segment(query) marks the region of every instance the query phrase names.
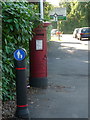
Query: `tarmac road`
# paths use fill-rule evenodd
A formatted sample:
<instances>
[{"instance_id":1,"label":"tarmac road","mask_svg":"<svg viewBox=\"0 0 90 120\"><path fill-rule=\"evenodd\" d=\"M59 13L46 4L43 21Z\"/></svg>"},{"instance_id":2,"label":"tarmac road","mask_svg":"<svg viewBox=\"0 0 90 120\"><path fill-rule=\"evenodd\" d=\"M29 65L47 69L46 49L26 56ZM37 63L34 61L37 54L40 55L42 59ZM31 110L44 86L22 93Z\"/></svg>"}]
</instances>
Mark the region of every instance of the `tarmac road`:
<instances>
[{"instance_id":1,"label":"tarmac road","mask_svg":"<svg viewBox=\"0 0 90 120\"><path fill-rule=\"evenodd\" d=\"M30 108L30 114L31 118L88 118L88 41L80 41L72 37L72 35L63 35L61 39L61 41L54 40L49 42L48 45L48 88L46 89L36 89L36 92L35 92L28 97L31 98L27 101L29 101Z\"/></svg>"}]
</instances>

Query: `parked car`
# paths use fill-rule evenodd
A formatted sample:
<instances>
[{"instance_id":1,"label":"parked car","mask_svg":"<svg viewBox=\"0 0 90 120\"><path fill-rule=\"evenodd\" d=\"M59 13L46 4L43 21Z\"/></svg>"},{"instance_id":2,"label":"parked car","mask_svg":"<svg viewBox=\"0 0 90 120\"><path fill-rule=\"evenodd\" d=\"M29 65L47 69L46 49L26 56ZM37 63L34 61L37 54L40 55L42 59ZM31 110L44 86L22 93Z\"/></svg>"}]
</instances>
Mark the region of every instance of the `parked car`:
<instances>
[{"instance_id":1,"label":"parked car","mask_svg":"<svg viewBox=\"0 0 90 120\"><path fill-rule=\"evenodd\" d=\"M57 29L52 29L51 32L51 36L55 35L59 35L62 36L62 32Z\"/></svg>"},{"instance_id":2,"label":"parked car","mask_svg":"<svg viewBox=\"0 0 90 120\"><path fill-rule=\"evenodd\" d=\"M74 29L73 36L73 38L77 38L77 34L79 30L79 28L75 28L77 29Z\"/></svg>"},{"instance_id":3,"label":"parked car","mask_svg":"<svg viewBox=\"0 0 90 120\"><path fill-rule=\"evenodd\" d=\"M52 28L51 33L52 36L57 34L55 33L59 30L57 29L53 29Z\"/></svg>"},{"instance_id":4,"label":"parked car","mask_svg":"<svg viewBox=\"0 0 90 120\"><path fill-rule=\"evenodd\" d=\"M82 27L84 28L80 28L77 34L77 39L82 40L83 38L87 38L90 39L90 27Z\"/></svg>"}]
</instances>

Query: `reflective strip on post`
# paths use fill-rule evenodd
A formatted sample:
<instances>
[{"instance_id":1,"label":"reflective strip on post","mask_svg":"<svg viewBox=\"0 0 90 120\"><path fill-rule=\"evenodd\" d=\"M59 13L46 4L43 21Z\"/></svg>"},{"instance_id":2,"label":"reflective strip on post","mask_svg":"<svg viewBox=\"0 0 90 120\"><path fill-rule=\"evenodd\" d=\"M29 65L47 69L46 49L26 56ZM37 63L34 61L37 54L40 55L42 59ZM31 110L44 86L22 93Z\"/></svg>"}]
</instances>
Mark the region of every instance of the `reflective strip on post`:
<instances>
[{"instance_id":1,"label":"reflective strip on post","mask_svg":"<svg viewBox=\"0 0 90 120\"><path fill-rule=\"evenodd\" d=\"M17 105L17 107L27 107L28 105L29 104L25 105Z\"/></svg>"},{"instance_id":2,"label":"reflective strip on post","mask_svg":"<svg viewBox=\"0 0 90 120\"><path fill-rule=\"evenodd\" d=\"M17 70L23 70L27 68L25 68L14 68Z\"/></svg>"}]
</instances>

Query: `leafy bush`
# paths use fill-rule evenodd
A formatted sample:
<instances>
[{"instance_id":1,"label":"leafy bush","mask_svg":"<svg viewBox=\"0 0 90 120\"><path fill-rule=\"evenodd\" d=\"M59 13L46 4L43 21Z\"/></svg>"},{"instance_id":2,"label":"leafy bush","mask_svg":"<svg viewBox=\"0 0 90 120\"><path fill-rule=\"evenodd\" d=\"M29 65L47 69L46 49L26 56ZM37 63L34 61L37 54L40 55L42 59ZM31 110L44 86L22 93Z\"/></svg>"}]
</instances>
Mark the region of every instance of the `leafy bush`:
<instances>
[{"instance_id":1,"label":"leafy bush","mask_svg":"<svg viewBox=\"0 0 90 120\"><path fill-rule=\"evenodd\" d=\"M52 25L51 25L47 27L47 40L48 42L51 38L51 35Z\"/></svg>"},{"instance_id":2,"label":"leafy bush","mask_svg":"<svg viewBox=\"0 0 90 120\"><path fill-rule=\"evenodd\" d=\"M34 5L29 3L23 2L3 2L2 5L2 38L2 65L3 63L2 70L2 82L3 82L2 86L3 90L2 89L3 100L12 99L14 98L15 92L15 79L14 62L13 53L16 49L21 47L27 49L25 50L29 51L29 40L33 39L32 38L32 31L34 27L39 24L39 18L36 14L36 12L34 8ZM38 22L36 24L32 21L36 21L37 20Z\"/></svg>"}]
</instances>

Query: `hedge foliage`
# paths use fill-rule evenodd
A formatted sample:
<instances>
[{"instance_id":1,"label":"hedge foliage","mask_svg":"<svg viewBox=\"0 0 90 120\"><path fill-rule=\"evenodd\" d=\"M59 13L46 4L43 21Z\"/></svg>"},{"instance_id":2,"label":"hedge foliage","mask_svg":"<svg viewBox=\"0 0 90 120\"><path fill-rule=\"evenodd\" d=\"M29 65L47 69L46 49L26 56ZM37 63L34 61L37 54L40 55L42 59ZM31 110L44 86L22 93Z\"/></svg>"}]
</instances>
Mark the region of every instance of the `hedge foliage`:
<instances>
[{"instance_id":1,"label":"hedge foliage","mask_svg":"<svg viewBox=\"0 0 90 120\"><path fill-rule=\"evenodd\" d=\"M39 24L39 20L38 11L39 10L35 9L35 5L28 2L29 3L23 2L3 2L2 5L2 63L3 61L2 66L3 64L2 69L2 89L3 100L13 99L15 94L15 79L14 62L13 53L16 49L21 47L27 49L25 50L29 51L29 40L33 39L32 38L32 31L34 27ZM36 21L38 22L35 22Z\"/></svg>"}]
</instances>

